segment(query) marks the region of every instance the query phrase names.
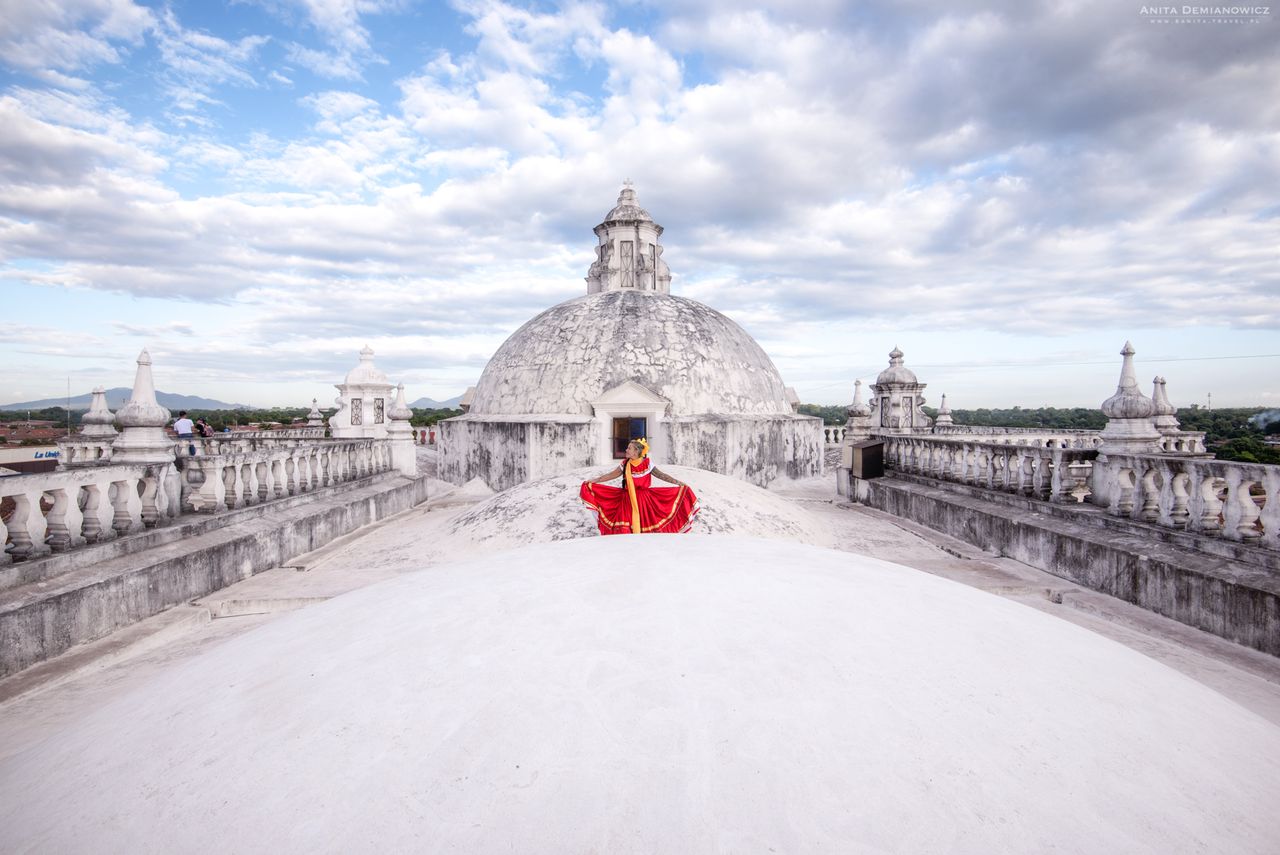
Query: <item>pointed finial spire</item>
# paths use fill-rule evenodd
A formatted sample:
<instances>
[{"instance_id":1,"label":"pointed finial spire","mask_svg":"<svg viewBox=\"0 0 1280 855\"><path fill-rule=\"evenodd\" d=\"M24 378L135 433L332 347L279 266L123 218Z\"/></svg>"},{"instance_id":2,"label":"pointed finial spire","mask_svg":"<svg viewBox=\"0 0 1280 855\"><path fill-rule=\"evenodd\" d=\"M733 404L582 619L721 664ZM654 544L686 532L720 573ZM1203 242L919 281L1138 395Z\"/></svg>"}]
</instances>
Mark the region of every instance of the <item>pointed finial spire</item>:
<instances>
[{"instance_id":1,"label":"pointed finial spire","mask_svg":"<svg viewBox=\"0 0 1280 855\"><path fill-rule=\"evenodd\" d=\"M1102 403L1101 411L1110 418L1147 418L1154 414L1154 402L1144 395L1139 388L1134 367L1133 357L1136 352L1130 342L1126 341L1124 346L1120 352L1123 358L1121 373L1115 394Z\"/></svg>"},{"instance_id":2,"label":"pointed finial spire","mask_svg":"<svg viewBox=\"0 0 1280 855\"><path fill-rule=\"evenodd\" d=\"M1152 399L1154 407L1155 423L1157 429L1163 434L1176 433L1180 431L1180 424L1176 417L1176 409L1168 398L1165 378L1157 375L1153 380L1153 392Z\"/></svg>"},{"instance_id":3,"label":"pointed finial spire","mask_svg":"<svg viewBox=\"0 0 1280 855\"><path fill-rule=\"evenodd\" d=\"M92 397L89 411L82 417L80 435L90 437L113 437L118 433L114 427L115 415L109 411L104 389L101 385L92 390Z\"/></svg>"},{"instance_id":4,"label":"pointed finial spire","mask_svg":"<svg viewBox=\"0 0 1280 855\"><path fill-rule=\"evenodd\" d=\"M941 397L940 405L934 422L935 426L946 426L954 424L950 409L947 403L947 397L945 393Z\"/></svg>"},{"instance_id":5,"label":"pointed finial spire","mask_svg":"<svg viewBox=\"0 0 1280 855\"><path fill-rule=\"evenodd\" d=\"M392 407L388 412L388 418L394 421L409 421L413 416L412 411L407 404L405 397L404 385L402 382L397 385L397 392L395 400Z\"/></svg>"},{"instance_id":6,"label":"pointed finial spire","mask_svg":"<svg viewBox=\"0 0 1280 855\"><path fill-rule=\"evenodd\" d=\"M862 381L856 378L853 401L847 412L850 417L870 415L870 409L863 400L862 393Z\"/></svg>"},{"instance_id":7,"label":"pointed finial spire","mask_svg":"<svg viewBox=\"0 0 1280 855\"><path fill-rule=\"evenodd\" d=\"M152 360L147 350L143 349L137 359L137 368L130 398L117 414L116 419L123 427L165 427L170 417L169 411L157 403L152 370Z\"/></svg>"},{"instance_id":8,"label":"pointed finial spire","mask_svg":"<svg viewBox=\"0 0 1280 855\"><path fill-rule=\"evenodd\" d=\"M118 463L173 463L175 446L164 430L172 414L157 402L152 372L152 360L145 348L137 358L137 371L130 400L117 412L116 419L123 430L113 443L112 460Z\"/></svg>"}]
</instances>

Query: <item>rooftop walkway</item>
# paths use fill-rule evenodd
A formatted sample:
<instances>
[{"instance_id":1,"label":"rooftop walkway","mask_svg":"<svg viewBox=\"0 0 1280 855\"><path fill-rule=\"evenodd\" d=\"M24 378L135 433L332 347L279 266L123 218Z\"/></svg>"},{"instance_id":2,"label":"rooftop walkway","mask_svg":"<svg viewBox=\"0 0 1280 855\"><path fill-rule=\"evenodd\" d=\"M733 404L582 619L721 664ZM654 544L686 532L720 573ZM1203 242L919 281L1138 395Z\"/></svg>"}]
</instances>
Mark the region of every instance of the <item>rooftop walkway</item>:
<instances>
[{"instance_id":1,"label":"rooftop walkway","mask_svg":"<svg viewBox=\"0 0 1280 855\"><path fill-rule=\"evenodd\" d=\"M404 574L486 552L482 543L450 544L449 523L476 503L476 497L432 481L430 502L337 539L323 548L157 616L0 681L0 757L8 756L58 731L115 696L208 649L286 613ZM926 572L1003 597L1105 636L1181 672L1276 725L1280 723L1280 661L1101 594L1077 588L1065 580L870 509L838 502L826 478L797 483L777 492L829 524L838 550L896 562L904 573Z\"/></svg>"}]
</instances>

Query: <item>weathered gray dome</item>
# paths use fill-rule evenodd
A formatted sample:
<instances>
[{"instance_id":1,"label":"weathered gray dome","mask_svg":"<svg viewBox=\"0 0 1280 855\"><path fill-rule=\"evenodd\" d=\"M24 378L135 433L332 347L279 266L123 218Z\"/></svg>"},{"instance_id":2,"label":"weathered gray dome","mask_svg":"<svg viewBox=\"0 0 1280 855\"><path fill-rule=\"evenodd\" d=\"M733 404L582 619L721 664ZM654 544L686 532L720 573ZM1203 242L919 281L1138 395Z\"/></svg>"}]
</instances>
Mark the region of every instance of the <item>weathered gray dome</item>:
<instances>
[{"instance_id":1,"label":"weathered gray dome","mask_svg":"<svg viewBox=\"0 0 1280 855\"><path fill-rule=\"evenodd\" d=\"M904 354L896 347L890 352L890 366L880 373L877 378L876 384L882 386L893 384L918 384L918 379L914 372L904 366Z\"/></svg>"},{"instance_id":2,"label":"weathered gray dome","mask_svg":"<svg viewBox=\"0 0 1280 855\"><path fill-rule=\"evenodd\" d=\"M619 221L653 221L652 217L649 212L640 207L634 189L628 186L621 191L617 204L606 216L603 224Z\"/></svg>"},{"instance_id":3,"label":"weathered gray dome","mask_svg":"<svg viewBox=\"0 0 1280 855\"><path fill-rule=\"evenodd\" d=\"M470 414L592 414L591 403L619 384L632 380L671 401L671 415L716 414L791 414L780 373L757 343L732 320L698 301L664 294L609 291L566 301L534 317L507 340L489 362L476 387Z\"/></svg>"}]
</instances>

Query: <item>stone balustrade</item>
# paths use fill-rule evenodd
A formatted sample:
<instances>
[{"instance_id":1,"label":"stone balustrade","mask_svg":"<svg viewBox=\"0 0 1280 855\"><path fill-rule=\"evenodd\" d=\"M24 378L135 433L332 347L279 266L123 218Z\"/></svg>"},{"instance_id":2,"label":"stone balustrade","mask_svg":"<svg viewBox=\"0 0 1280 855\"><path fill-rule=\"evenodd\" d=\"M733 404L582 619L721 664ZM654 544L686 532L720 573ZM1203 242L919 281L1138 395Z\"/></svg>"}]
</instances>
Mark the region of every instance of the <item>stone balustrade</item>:
<instances>
[{"instance_id":1,"label":"stone balustrade","mask_svg":"<svg viewBox=\"0 0 1280 855\"><path fill-rule=\"evenodd\" d=\"M1101 454L1094 448L1064 448L1056 438L1045 447L922 435L878 437L885 441L885 466L893 470L1055 502L1078 503L1085 501L1104 508L1111 515L1245 543L1280 549L1280 501L1272 501L1280 492L1280 466L1217 460L1193 453ZM1190 434L1188 444L1203 435Z\"/></svg>"},{"instance_id":2,"label":"stone balustrade","mask_svg":"<svg viewBox=\"0 0 1280 855\"><path fill-rule=\"evenodd\" d=\"M56 440L59 450L59 462L61 467L72 468L90 466L100 466L110 464L112 460L113 439L74 434L70 436L60 437Z\"/></svg>"},{"instance_id":3,"label":"stone balustrade","mask_svg":"<svg viewBox=\"0 0 1280 855\"><path fill-rule=\"evenodd\" d=\"M1178 431L1178 432L1162 435L1158 442L1161 452L1171 454L1208 454L1204 441L1205 433L1199 432Z\"/></svg>"},{"instance_id":4,"label":"stone balustrade","mask_svg":"<svg viewBox=\"0 0 1280 855\"><path fill-rule=\"evenodd\" d=\"M229 435L225 438L219 437L196 439L197 454L183 461L182 511L210 513L239 508L282 497L307 492L388 471L392 468L391 439L337 439L270 441L260 437L247 439ZM182 440L179 445L185 446L190 441Z\"/></svg>"},{"instance_id":5,"label":"stone balustrade","mask_svg":"<svg viewBox=\"0 0 1280 855\"><path fill-rule=\"evenodd\" d=\"M842 443L846 432L846 427L842 425L823 425L824 440L826 445L837 445Z\"/></svg>"},{"instance_id":6,"label":"stone balustrade","mask_svg":"<svg viewBox=\"0 0 1280 855\"><path fill-rule=\"evenodd\" d=\"M255 435L242 433L175 441L174 450L177 463L125 464L86 460L51 472L23 474L0 479L0 500L12 500L13 511L7 520L0 519L0 541L12 540L0 557L0 564L23 561L163 525L183 513L208 513L239 508L366 477L392 469L392 439L310 439L277 431ZM196 445L197 455L189 456L188 445Z\"/></svg>"},{"instance_id":7,"label":"stone balustrade","mask_svg":"<svg viewBox=\"0 0 1280 855\"><path fill-rule=\"evenodd\" d=\"M294 447L324 440L323 429L300 429L291 431L223 432L207 437L194 437L190 439L173 439L175 461L195 456L207 456ZM318 430L319 433L302 433L307 430Z\"/></svg>"},{"instance_id":8,"label":"stone balustrade","mask_svg":"<svg viewBox=\"0 0 1280 855\"><path fill-rule=\"evenodd\" d=\"M1101 444L1100 432L1095 430L1032 428L1016 428L993 426L946 425L933 427L931 436L960 439L971 437L980 442L996 443L1006 445L1037 446L1049 447L1050 442L1057 442L1060 448L1085 449L1095 448Z\"/></svg>"},{"instance_id":9,"label":"stone balustrade","mask_svg":"<svg viewBox=\"0 0 1280 855\"><path fill-rule=\"evenodd\" d=\"M1089 480L1097 450L1090 448L1066 448L1058 439L1050 439L1048 447L1037 444L1019 445L990 441L921 435L917 436L884 436L886 467L898 471L1056 502L1081 503L1090 495Z\"/></svg>"},{"instance_id":10,"label":"stone balustrade","mask_svg":"<svg viewBox=\"0 0 1280 855\"><path fill-rule=\"evenodd\" d=\"M1239 542L1280 548L1280 470L1280 466L1161 454L1107 454L1099 458L1092 477L1093 501L1114 515Z\"/></svg>"},{"instance_id":11,"label":"stone balustrade","mask_svg":"<svg viewBox=\"0 0 1280 855\"><path fill-rule=\"evenodd\" d=\"M6 539L13 541L0 556L0 564L31 559L53 552L61 552L89 543L101 542L162 524L179 513L180 479L174 465L167 464L121 464L61 469L52 472L23 474L0 479L0 500L12 500L15 508L8 520L0 520L0 542Z\"/></svg>"}]
</instances>

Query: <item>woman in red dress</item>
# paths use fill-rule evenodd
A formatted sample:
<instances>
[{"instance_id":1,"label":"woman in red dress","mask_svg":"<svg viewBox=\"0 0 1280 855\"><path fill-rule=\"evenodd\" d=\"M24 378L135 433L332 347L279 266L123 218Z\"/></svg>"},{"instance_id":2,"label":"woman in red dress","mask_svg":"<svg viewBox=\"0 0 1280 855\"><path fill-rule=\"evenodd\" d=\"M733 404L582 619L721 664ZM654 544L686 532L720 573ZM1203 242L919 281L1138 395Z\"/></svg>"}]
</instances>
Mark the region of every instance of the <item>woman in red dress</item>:
<instances>
[{"instance_id":1,"label":"woman in red dress","mask_svg":"<svg viewBox=\"0 0 1280 855\"><path fill-rule=\"evenodd\" d=\"M583 483L580 489L580 498L597 514L599 531L603 535L637 533L678 533L687 531L699 509L696 496L686 484L658 470L648 457L648 443L643 439L636 439L627 446L623 463L616 469L600 477ZM656 488L651 486L652 476L673 484L676 488ZM601 482L612 480L620 476L625 480L623 488L604 486Z\"/></svg>"}]
</instances>

